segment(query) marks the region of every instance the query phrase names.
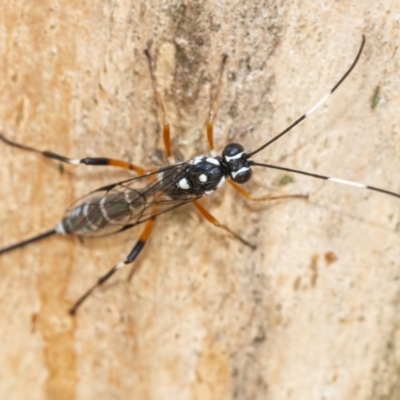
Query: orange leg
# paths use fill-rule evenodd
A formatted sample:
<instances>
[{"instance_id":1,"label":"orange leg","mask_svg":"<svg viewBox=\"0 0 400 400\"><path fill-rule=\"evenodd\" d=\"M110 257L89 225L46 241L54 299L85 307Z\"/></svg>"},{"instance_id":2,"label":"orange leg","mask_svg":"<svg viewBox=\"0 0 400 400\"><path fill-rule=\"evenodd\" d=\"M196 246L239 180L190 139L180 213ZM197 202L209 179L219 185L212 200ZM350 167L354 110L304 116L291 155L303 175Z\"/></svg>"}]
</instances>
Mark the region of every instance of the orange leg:
<instances>
[{"instance_id":1,"label":"orange leg","mask_svg":"<svg viewBox=\"0 0 400 400\"><path fill-rule=\"evenodd\" d=\"M276 200L281 199L298 198L307 199L309 195L300 195L302 194L294 195L280 195L276 196L272 195L267 195L259 197L254 197L249 193L246 191L238 184L229 179L228 181L239 194L244 197L248 200L253 201L261 201Z\"/></svg>"},{"instance_id":2,"label":"orange leg","mask_svg":"<svg viewBox=\"0 0 400 400\"><path fill-rule=\"evenodd\" d=\"M194 201L193 203L194 205L198 210L204 218L215 226L223 229L229 233L244 244L254 249L256 248L255 246L234 232L228 227L226 225L222 224L203 207L198 201Z\"/></svg>"},{"instance_id":3,"label":"orange leg","mask_svg":"<svg viewBox=\"0 0 400 400\"><path fill-rule=\"evenodd\" d=\"M172 152L170 137L170 126L167 120L166 110L161 96L158 91L157 88L156 80L154 72L153 63L152 59L150 55L149 50L145 50L145 54L147 58L150 73L152 84L153 91L156 102L161 112L163 124L163 139L169 163L171 164L175 164L175 161Z\"/></svg>"},{"instance_id":4,"label":"orange leg","mask_svg":"<svg viewBox=\"0 0 400 400\"><path fill-rule=\"evenodd\" d=\"M207 125L207 138L209 145L211 155L214 157L216 156L215 148L214 147L213 128L214 122L217 114L218 108L218 102L219 94L221 89L223 72L225 68L227 57L226 55L223 55L220 67L218 81L215 91L211 98L211 106L209 114L209 117Z\"/></svg>"},{"instance_id":5,"label":"orange leg","mask_svg":"<svg viewBox=\"0 0 400 400\"><path fill-rule=\"evenodd\" d=\"M152 233L155 221L155 216L147 221L145 226L138 240L133 248L129 254L124 261L120 262L111 268L107 273L100 277L96 283L89 289L78 299L70 310L70 315L75 315L78 309L92 293L105 283L105 282L119 270L131 263L135 260L140 253Z\"/></svg>"}]
</instances>

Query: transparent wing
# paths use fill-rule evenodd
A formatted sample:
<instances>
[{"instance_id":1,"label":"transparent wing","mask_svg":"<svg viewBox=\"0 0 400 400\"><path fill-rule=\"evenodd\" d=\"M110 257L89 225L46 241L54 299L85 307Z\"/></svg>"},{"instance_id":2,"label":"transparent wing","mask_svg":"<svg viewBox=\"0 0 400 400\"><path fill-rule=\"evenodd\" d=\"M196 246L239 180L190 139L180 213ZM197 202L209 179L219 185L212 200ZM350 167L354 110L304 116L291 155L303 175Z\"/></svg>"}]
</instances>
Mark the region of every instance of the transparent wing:
<instances>
[{"instance_id":1,"label":"transparent wing","mask_svg":"<svg viewBox=\"0 0 400 400\"><path fill-rule=\"evenodd\" d=\"M155 216L202 197L177 190L176 182L184 176L189 164L181 163L172 166L160 169L150 174L118 182L98 189L86 195L74 202L66 212L62 222L66 233L88 236L104 236L130 228L143 222Z\"/></svg>"}]
</instances>

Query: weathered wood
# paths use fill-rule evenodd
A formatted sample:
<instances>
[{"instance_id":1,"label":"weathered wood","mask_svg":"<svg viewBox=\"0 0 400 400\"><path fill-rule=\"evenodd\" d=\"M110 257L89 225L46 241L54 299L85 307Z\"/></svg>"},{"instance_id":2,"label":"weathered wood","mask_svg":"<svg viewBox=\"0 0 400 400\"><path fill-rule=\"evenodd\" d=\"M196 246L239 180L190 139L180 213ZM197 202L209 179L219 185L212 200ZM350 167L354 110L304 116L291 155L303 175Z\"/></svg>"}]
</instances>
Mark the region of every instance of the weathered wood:
<instances>
[{"instance_id":1,"label":"weathered wood","mask_svg":"<svg viewBox=\"0 0 400 400\"><path fill-rule=\"evenodd\" d=\"M203 202L217 218L258 246L255 252L203 221L190 206L158 218L155 233L135 265L138 270L131 282L126 283L127 270L87 302L75 319L66 314L69 307L95 279L128 253L141 229L108 238L80 242L76 239L55 237L0 258L0 398L19 399L322 399L399 399L399 279L400 274L399 201L382 195L294 176L294 182L279 188L283 173L257 170L247 188L260 195L274 189L284 193L309 193L310 199L263 204L249 204L227 187ZM2 4L0 23L0 128L9 138L74 157L109 156L148 166L164 164L160 127L143 50L150 44L156 63L156 73L172 127L174 149L184 158L207 152L205 133L210 91L215 81L222 53L230 55L222 88L215 139L218 150L230 141L239 141L250 151L278 133L316 102L351 64L364 33L368 41L358 67L328 103L287 136L257 156L257 160L358 181L400 192L399 176L399 35L396 17L396 0L358 3L323 1L210 3L206 2L39 2ZM100 168L65 167L0 144L0 247L54 227L71 201L97 187L127 177L128 173ZM370 107L376 87L380 89L375 108Z\"/></svg>"}]
</instances>

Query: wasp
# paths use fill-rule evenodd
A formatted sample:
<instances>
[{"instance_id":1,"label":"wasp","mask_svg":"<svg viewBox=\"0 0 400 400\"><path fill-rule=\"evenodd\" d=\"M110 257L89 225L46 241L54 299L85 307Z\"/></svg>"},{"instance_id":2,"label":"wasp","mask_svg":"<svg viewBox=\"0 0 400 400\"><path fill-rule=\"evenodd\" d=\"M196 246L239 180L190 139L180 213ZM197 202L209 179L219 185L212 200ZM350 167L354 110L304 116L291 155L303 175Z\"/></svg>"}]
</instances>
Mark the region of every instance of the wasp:
<instances>
[{"instance_id":1,"label":"wasp","mask_svg":"<svg viewBox=\"0 0 400 400\"><path fill-rule=\"evenodd\" d=\"M133 170L139 176L105 186L91 192L73 203L66 211L63 217L54 228L36 236L0 249L0 255L53 235L100 236L123 231L143 223L144 228L138 240L124 260L116 264L84 293L75 303L69 311L73 316L85 300L119 270L128 264L133 263L147 242L153 230L155 219L159 215L191 202L209 222L225 230L249 247L254 246L213 217L198 201L203 196L211 194L228 181L238 193L249 200L273 200L291 197L307 197L302 195L266 196L255 198L240 186L251 179L254 167L270 168L355 187L379 192L399 198L399 194L380 188L361 183L255 161L252 158L290 131L321 106L336 90L354 69L362 53L365 42L364 35L359 50L352 64L338 82L310 109L280 133L258 148L248 153L240 143L230 143L225 147L220 156L216 154L213 141L213 128L217 107L217 99L227 58L223 56L219 73L217 89L212 100L207 127L207 137L210 150L210 156L201 155L184 162L175 163L172 154L170 136L170 128L162 100L157 90L152 60L148 50L145 51L148 63L155 98L161 111L163 120L163 137L167 155L170 165L158 169L148 170L136 165L120 160L100 157L89 157L78 159L70 158L48 151L43 151L12 141L0 133L0 140L4 143L19 149L37 153L47 158L72 165L109 166Z\"/></svg>"}]
</instances>

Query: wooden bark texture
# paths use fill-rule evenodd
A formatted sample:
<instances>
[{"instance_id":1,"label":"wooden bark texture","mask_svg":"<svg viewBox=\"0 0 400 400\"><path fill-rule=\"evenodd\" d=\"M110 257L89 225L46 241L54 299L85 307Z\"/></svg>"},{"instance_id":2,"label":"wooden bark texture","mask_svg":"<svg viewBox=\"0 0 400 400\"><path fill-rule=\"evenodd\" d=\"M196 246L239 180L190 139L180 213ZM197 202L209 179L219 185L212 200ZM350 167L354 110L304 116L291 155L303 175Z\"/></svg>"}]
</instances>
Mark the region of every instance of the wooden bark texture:
<instances>
[{"instance_id":1,"label":"wooden bark texture","mask_svg":"<svg viewBox=\"0 0 400 400\"><path fill-rule=\"evenodd\" d=\"M106 238L81 241L73 237L54 237L0 257L0 398L5 399L97 399L215 399L392 400L400 398L400 201L386 195L259 168L246 188L253 193L309 194L309 199L261 203L248 203L228 185L202 201L214 216L257 246L253 251L201 218L190 204L158 218L154 233L136 263L134 279L127 283L129 269L122 271L87 302L74 319L67 314L68 307L102 274L127 255L140 234L140 227ZM255 156L256 160L362 182L400 192L400 66L399 1L221 1L109 1L33 0L2 3L0 13L0 130L10 138L27 145L73 157L109 156L149 167L165 165L160 122L143 51L148 46L155 60L158 87L164 99L172 131L174 153L178 161L208 152L205 126L222 54L229 56L220 95L220 105L215 128L215 141L218 152L229 142L241 142L249 152L269 140L316 103L336 82L353 61L364 33L367 42L358 66L329 102L274 145ZM0 247L53 228L71 202L95 188L132 176L129 172L101 167L65 166L0 143Z\"/></svg>"}]
</instances>

